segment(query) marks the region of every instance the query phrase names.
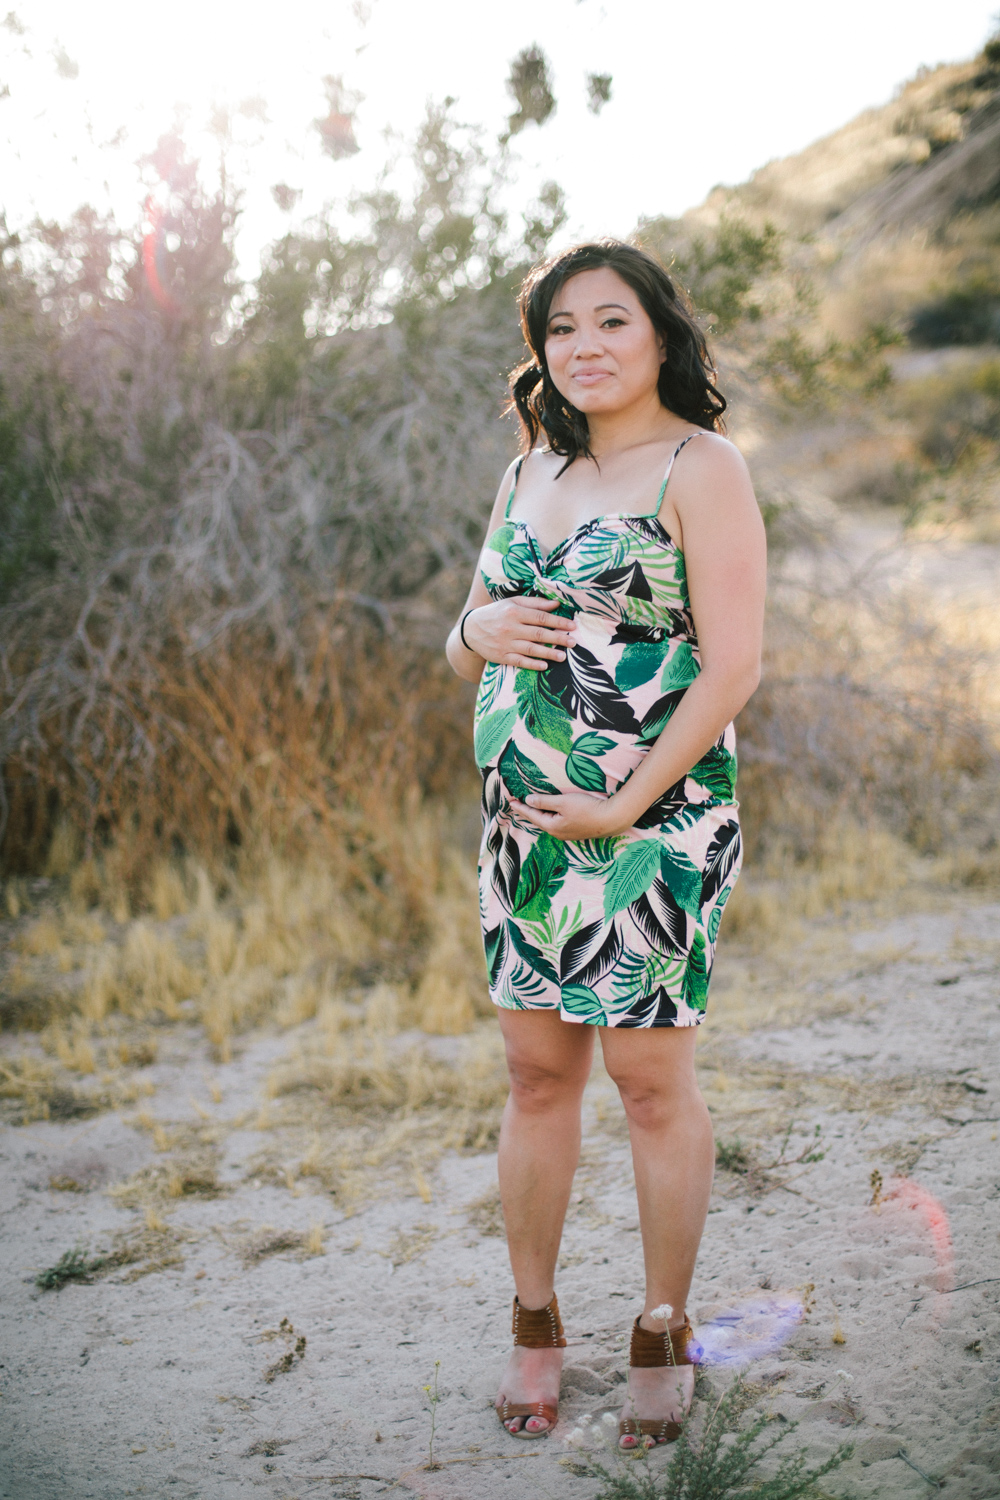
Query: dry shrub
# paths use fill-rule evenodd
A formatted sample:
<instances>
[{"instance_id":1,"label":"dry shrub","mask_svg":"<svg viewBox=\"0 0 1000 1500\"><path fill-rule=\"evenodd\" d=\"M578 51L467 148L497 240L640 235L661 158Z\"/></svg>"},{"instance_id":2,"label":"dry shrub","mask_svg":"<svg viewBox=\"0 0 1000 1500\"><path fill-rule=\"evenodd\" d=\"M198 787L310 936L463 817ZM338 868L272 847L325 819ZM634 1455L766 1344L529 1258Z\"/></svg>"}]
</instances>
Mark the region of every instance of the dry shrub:
<instances>
[{"instance_id":1,"label":"dry shrub","mask_svg":"<svg viewBox=\"0 0 1000 1500\"><path fill-rule=\"evenodd\" d=\"M851 841L861 836L870 841L870 853L888 871L896 863L884 838L885 831L920 854L936 856L955 848L989 855L992 824L1000 807L1000 762L995 711L985 688L992 665L990 652L981 646L957 646L931 608L903 593L872 598L849 580L842 591L831 586L826 593L780 590L770 618L767 662L762 686L740 718L741 787L751 865L766 868L783 863L803 871L828 869L840 857L860 871L865 858ZM899 847L898 870L905 873L908 855ZM844 834L849 824L864 830L863 836ZM838 894L834 881L833 899L850 899L846 888ZM830 829L838 846L831 860Z\"/></svg>"},{"instance_id":2,"label":"dry shrub","mask_svg":"<svg viewBox=\"0 0 1000 1500\"><path fill-rule=\"evenodd\" d=\"M477 1016L491 1013L479 925L476 873L470 861L462 859L452 850L445 863L434 901L432 934L423 971L414 996L413 1011L419 1028L430 1034L457 1035L471 1029Z\"/></svg>"},{"instance_id":3,"label":"dry shrub","mask_svg":"<svg viewBox=\"0 0 1000 1500\"><path fill-rule=\"evenodd\" d=\"M66 876L79 863L81 842L79 831L68 819L62 819L56 824L48 850L44 868L45 874L48 878Z\"/></svg>"},{"instance_id":4,"label":"dry shrub","mask_svg":"<svg viewBox=\"0 0 1000 1500\"><path fill-rule=\"evenodd\" d=\"M184 915L190 908L191 903L187 886L181 872L173 862L161 858L154 866L149 881L148 898L150 907L159 921L164 922L175 916Z\"/></svg>"},{"instance_id":5,"label":"dry shrub","mask_svg":"<svg viewBox=\"0 0 1000 1500\"><path fill-rule=\"evenodd\" d=\"M8 868L32 867L50 803L58 799L60 849L72 837L86 844L87 862L76 873L74 894L81 903L110 905L109 886L123 887L133 906L148 899L160 917L186 907L187 895L161 865L175 847L216 860L226 849L309 851L330 838L360 884L377 880L386 857L397 853L408 793L440 794L469 776L468 688L454 679L437 649L424 647L401 626L386 633L342 606L314 610L280 649L268 632L231 630L214 642L211 655L186 652L184 632L144 642L140 659L108 661L109 681L75 711L87 714L88 735L69 743L64 703L39 722L32 751L14 751L4 767L10 808L3 855ZM133 683L120 675L129 665L138 675Z\"/></svg>"},{"instance_id":6,"label":"dry shrub","mask_svg":"<svg viewBox=\"0 0 1000 1500\"><path fill-rule=\"evenodd\" d=\"M175 1019L179 1016L178 1002L189 997L197 988L197 978L180 956L170 936L159 932L148 921L137 921L130 928L121 953L118 999L120 1007L131 1015L145 1016L158 1009L167 1019Z\"/></svg>"},{"instance_id":7,"label":"dry shrub","mask_svg":"<svg viewBox=\"0 0 1000 1500\"><path fill-rule=\"evenodd\" d=\"M758 951L778 940L791 941L800 930L802 921L839 913L850 903L880 903L907 885L916 861L913 852L897 837L875 824L863 825L843 815L824 818L819 808L799 805L786 808L783 836L769 832L761 857L739 880L726 908L724 922L726 938L734 938Z\"/></svg>"}]
</instances>

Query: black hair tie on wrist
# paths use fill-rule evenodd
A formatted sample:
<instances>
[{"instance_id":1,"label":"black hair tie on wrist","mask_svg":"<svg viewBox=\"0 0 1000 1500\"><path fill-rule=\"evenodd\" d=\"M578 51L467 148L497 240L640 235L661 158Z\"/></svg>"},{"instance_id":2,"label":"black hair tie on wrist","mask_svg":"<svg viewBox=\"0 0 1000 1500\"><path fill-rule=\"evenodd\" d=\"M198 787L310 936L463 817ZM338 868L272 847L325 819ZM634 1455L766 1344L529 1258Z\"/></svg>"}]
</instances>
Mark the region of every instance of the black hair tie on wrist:
<instances>
[{"instance_id":1,"label":"black hair tie on wrist","mask_svg":"<svg viewBox=\"0 0 1000 1500\"><path fill-rule=\"evenodd\" d=\"M460 624L460 639L465 649L475 654L473 648L469 646L464 634L464 625L470 614L475 611L470 608L462 617Z\"/></svg>"}]
</instances>

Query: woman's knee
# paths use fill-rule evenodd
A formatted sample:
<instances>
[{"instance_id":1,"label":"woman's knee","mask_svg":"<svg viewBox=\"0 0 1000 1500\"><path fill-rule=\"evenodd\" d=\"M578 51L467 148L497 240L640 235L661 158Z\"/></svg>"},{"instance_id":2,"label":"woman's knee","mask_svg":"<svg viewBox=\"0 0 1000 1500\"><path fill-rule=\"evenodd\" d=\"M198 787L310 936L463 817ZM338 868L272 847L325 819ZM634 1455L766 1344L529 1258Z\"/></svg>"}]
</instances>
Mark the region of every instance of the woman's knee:
<instances>
[{"instance_id":1,"label":"woman's knee","mask_svg":"<svg viewBox=\"0 0 1000 1500\"><path fill-rule=\"evenodd\" d=\"M592 1028L569 1025L550 1012L510 1012L500 1011L500 1023L504 1038L512 1101L519 1110L538 1113L578 1103L589 1075L593 1050Z\"/></svg>"},{"instance_id":2,"label":"woman's knee","mask_svg":"<svg viewBox=\"0 0 1000 1500\"><path fill-rule=\"evenodd\" d=\"M587 1075L577 1067L557 1066L531 1056L508 1053L508 1068L511 1098L519 1110L530 1113L542 1113L576 1103L582 1095Z\"/></svg>"},{"instance_id":3,"label":"woman's knee","mask_svg":"<svg viewBox=\"0 0 1000 1500\"><path fill-rule=\"evenodd\" d=\"M695 1080L683 1074L664 1074L644 1068L615 1070L611 1075L618 1089L626 1115L630 1123L644 1129L666 1129L679 1118L690 1119L694 1113L704 1112L705 1106Z\"/></svg>"}]
</instances>

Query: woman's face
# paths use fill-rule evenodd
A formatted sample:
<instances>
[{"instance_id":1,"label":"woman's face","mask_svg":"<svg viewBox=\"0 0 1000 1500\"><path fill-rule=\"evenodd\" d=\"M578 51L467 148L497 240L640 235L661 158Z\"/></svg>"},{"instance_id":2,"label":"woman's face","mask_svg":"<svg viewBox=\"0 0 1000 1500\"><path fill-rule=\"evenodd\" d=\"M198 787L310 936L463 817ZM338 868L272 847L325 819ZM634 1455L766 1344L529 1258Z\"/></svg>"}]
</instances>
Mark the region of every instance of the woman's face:
<instances>
[{"instance_id":1,"label":"woman's face","mask_svg":"<svg viewBox=\"0 0 1000 1500\"><path fill-rule=\"evenodd\" d=\"M636 293L614 270L605 267L581 272L569 279L553 298L546 331L545 356L551 378L557 389L572 405L585 414L615 413L655 395L665 349Z\"/></svg>"}]
</instances>

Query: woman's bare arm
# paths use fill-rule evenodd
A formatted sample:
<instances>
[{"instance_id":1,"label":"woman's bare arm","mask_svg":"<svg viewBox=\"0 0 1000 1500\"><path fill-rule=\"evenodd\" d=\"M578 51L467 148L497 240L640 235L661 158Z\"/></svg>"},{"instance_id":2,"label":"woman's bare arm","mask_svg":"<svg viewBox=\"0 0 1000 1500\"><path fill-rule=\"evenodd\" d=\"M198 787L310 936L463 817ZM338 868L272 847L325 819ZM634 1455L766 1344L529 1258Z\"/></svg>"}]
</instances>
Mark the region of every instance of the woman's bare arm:
<instances>
[{"instance_id":1,"label":"woman's bare arm","mask_svg":"<svg viewBox=\"0 0 1000 1500\"><path fill-rule=\"evenodd\" d=\"M543 671L550 660L564 660L566 650L577 638L571 621L550 618L548 612L558 607L558 600L527 596L492 603L477 567L467 598L458 620L448 636L445 653L453 669L464 681L479 682L486 661ZM503 524L515 467L512 463L501 482L488 526L487 537ZM468 648L461 640L460 627L464 617L464 633Z\"/></svg>"}]
</instances>

